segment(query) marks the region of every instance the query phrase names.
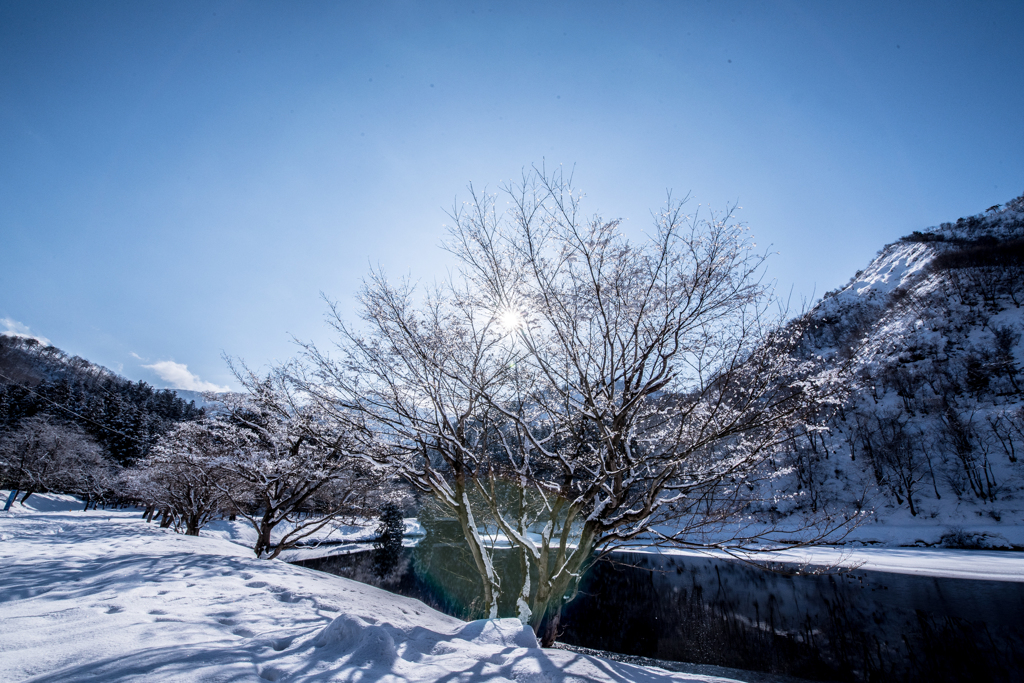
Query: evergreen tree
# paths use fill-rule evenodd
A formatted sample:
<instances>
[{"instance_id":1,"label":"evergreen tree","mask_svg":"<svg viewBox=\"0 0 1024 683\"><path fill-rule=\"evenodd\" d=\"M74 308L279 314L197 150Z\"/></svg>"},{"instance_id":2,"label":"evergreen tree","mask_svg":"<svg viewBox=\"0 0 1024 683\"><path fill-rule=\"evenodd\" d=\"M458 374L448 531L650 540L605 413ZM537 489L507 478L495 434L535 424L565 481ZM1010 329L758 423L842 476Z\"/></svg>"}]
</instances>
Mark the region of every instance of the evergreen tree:
<instances>
[{"instance_id":1,"label":"evergreen tree","mask_svg":"<svg viewBox=\"0 0 1024 683\"><path fill-rule=\"evenodd\" d=\"M380 524L377 529L377 536L374 546L373 568L374 574L380 578L383 578L392 572L397 567L400 556L404 531L404 523L401 508L392 501L384 504L380 518Z\"/></svg>"}]
</instances>

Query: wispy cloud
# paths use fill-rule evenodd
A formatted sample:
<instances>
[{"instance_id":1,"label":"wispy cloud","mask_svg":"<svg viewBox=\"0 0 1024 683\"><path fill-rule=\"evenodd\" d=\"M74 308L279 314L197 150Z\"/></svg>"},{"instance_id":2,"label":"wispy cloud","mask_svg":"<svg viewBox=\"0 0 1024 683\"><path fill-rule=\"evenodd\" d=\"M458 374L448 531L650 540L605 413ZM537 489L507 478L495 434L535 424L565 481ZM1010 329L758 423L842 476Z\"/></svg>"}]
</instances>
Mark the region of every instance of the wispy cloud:
<instances>
[{"instance_id":1,"label":"wispy cloud","mask_svg":"<svg viewBox=\"0 0 1024 683\"><path fill-rule=\"evenodd\" d=\"M40 335L33 334L28 326L11 318L7 317L0 319L0 324L6 329L0 334L10 336L34 339L44 345L50 345L50 340Z\"/></svg>"},{"instance_id":2,"label":"wispy cloud","mask_svg":"<svg viewBox=\"0 0 1024 683\"><path fill-rule=\"evenodd\" d=\"M221 386L202 380L188 369L186 365L169 360L165 360L148 365L143 365L142 367L153 370L161 379L170 384L172 388L186 390L216 392L229 392L229 387Z\"/></svg>"}]
</instances>

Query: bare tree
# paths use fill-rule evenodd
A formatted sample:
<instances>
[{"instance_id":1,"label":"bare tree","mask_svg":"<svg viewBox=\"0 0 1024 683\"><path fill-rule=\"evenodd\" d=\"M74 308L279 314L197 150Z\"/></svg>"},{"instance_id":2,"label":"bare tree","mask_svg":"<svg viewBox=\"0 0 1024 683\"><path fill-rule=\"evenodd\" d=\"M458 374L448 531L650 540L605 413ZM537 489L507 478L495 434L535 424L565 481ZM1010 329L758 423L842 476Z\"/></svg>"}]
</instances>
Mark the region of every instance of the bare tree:
<instances>
[{"instance_id":1,"label":"bare tree","mask_svg":"<svg viewBox=\"0 0 1024 683\"><path fill-rule=\"evenodd\" d=\"M947 458L955 463L954 468L961 470L950 472L951 484L956 494L960 496L964 487L951 478L958 477L966 482L977 497L984 501L995 502L998 486L989 456L992 446L978 431L978 425L974 422L978 411L974 410L966 414L961 414L951 406L947 406L941 416L941 426L938 436L938 444Z\"/></svg>"},{"instance_id":2,"label":"bare tree","mask_svg":"<svg viewBox=\"0 0 1024 683\"><path fill-rule=\"evenodd\" d=\"M65 478L64 491L82 497L84 501L84 510L88 510L90 505L95 507L99 501L111 496L116 497L116 488L121 478L122 468L107 455L102 447L93 441L89 446L79 451L77 457L65 468Z\"/></svg>"},{"instance_id":3,"label":"bare tree","mask_svg":"<svg viewBox=\"0 0 1024 683\"><path fill-rule=\"evenodd\" d=\"M488 614L496 615L502 577L496 576L481 529L490 524L521 553L526 580L519 591L519 614L549 643L555 639L562 603L598 554L638 538L704 547L741 548L762 531L712 536L744 511L762 460L790 438L788 430L836 398L836 377L824 374L818 359L799 359L794 352L802 327L768 315L771 295L760 280L762 257L754 253L745 230L726 217L688 218L674 201L655 217L655 230L640 245L627 241L616 222L582 215L581 197L561 175L536 172L503 189L512 209L499 214L495 197L473 193L470 204L453 210L448 249L461 260L462 270L418 303L415 288L373 273L361 294L365 332L346 324L333 307L339 354L336 359L310 345L306 349L319 374L306 388L326 405L360 416L366 429L381 438L380 459L423 491L433 493L459 520L481 575Z\"/></svg>"},{"instance_id":4,"label":"bare tree","mask_svg":"<svg viewBox=\"0 0 1024 683\"><path fill-rule=\"evenodd\" d=\"M224 460L231 458L237 440L230 426L207 420L180 423L162 438L147 457L126 473L126 481L133 496L165 511L165 522L175 518L184 529L185 535L198 536L201 528L230 503L223 493L221 467Z\"/></svg>"},{"instance_id":5,"label":"bare tree","mask_svg":"<svg viewBox=\"0 0 1024 683\"><path fill-rule=\"evenodd\" d=\"M272 559L330 525L340 516L365 511L373 497L379 494L384 475L373 467L360 449L367 442L352 431L351 422L340 422L317 408L296 391L285 369L279 368L263 378L243 367L236 369L236 375L249 393L217 396L224 414L221 419L232 426L232 452L219 460L221 492L230 500L232 510L249 522L258 533L254 551L257 556Z\"/></svg>"},{"instance_id":6,"label":"bare tree","mask_svg":"<svg viewBox=\"0 0 1024 683\"><path fill-rule=\"evenodd\" d=\"M115 467L104 455L96 442L77 426L55 422L44 415L22 419L17 429L0 437L0 476L12 490L4 509L9 509L19 491L25 492L20 502L25 503L36 491L56 491L66 493L79 493L88 496L106 489L112 481L112 472Z\"/></svg>"},{"instance_id":7,"label":"bare tree","mask_svg":"<svg viewBox=\"0 0 1024 683\"><path fill-rule=\"evenodd\" d=\"M928 476L932 476L937 498L939 497L930 460L925 451L923 433L909 427L909 417L900 409L886 410L874 409L873 414L875 429L865 432L863 437L871 443L867 450L871 456L876 473L881 473L881 480L894 496L898 504L902 504L904 496L912 515L916 516L918 512L914 497L920 483Z\"/></svg>"},{"instance_id":8,"label":"bare tree","mask_svg":"<svg viewBox=\"0 0 1024 683\"><path fill-rule=\"evenodd\" d=\"M1016 463L1018 459L1018 451L1024 441L1024 408L1019 407L1014 411L998 411L986 418L991 430L1007 457L1010 463Z\"/></svg>"}]
</instances>

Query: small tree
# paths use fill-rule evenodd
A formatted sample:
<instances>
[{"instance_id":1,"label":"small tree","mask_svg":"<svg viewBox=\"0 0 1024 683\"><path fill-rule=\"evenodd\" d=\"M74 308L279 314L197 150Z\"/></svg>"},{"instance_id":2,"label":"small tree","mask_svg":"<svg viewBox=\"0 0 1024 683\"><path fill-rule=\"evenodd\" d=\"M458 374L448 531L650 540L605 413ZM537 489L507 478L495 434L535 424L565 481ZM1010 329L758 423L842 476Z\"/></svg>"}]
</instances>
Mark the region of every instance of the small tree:
<instances>
[{"instance_id":1,"label":"small tree","mask_svg":"<svg viewBox=\"0 0 1024 683\"><path fill-rule=\"evenodd\" d=\"M399 562L404 534L404 521L401 508L395 502L386 502L383 507L380 517L380 523L376 531L376 539L374 543L373 566L374 574L382 579L394 571Z\"/></svg>"},{"instance_id":2,"label":"small tree","mask_svg":"<svg viewBox=\"0 0 1024 683\"><path fill-rule=\"evenodd\" d=\"M201 528L228 505L229 501L222 488L222 463L232 457L237 439L232 427L210 420L180 423L160 440L150 454L127 473L129 489L135 497L171 513L183 526L185 535L198 536Z\"/></svg>"},{"instance_id":3,"label":"small tree","mask_svg":"<svg viewBox=\"0 0 1024 683\"><path fill-rule=\"evenodd\" d=\"M874 428L865 431L863 437L876 474L893 495L899 505L905 496L912 516L919 514L914 495L918 493L918 485L932 474L927 455L924 451L924 434L909 427L909 418L900 409L888 410L874 409L872 416L874 420Z\"/></svg>"}]
</instances>

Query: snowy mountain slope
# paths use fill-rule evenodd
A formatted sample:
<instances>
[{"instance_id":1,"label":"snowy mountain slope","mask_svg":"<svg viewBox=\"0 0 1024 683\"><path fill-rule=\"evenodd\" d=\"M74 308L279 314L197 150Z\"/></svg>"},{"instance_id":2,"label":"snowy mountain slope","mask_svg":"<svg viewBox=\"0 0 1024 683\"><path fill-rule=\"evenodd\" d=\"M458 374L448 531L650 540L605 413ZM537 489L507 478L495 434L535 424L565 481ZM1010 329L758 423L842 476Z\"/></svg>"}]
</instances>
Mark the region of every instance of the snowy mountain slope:
<instances>
[{"instance_id":1,"label":"snowy mountain slope","mask_svg":"<svg viewBox=\"0 0 1024 683\"><path fill-rule=\"evenodd\" d=\"M778 481L776 511L783 514L832 507L874 510L873 519L851 536L862 540L902 544L939 543L963 547L1024 547L1024 380L1021 376L1024 288L1024 196L1001 208L915 233L883 248L877 257L842 289L827 294L809 314L811 325L803 340L803 350L849 368L855 379L852 396L830 420L828 432L798 434L791 452L776 462L776 468L792 471Z\"/></svg>"},{"instance_id":2,"label":"snowy mountain slope","mask_svg":"<svg viewBox=\"0 0 1024 683\"><path fill-rule=\"evenodd\" d=\"M462 622L437 612L418 602L344 579L274 561L256 560L249 550L219 539L181 536L143 523L138 512L66 511L71 502L40 496L54 512L24 510L0 515L0 669L4 680L59 681L395 681L726 681L716 677L676 674L596 659L566 651L538 649L532 632L514 620Z\"/></svg>"}]
</instances>

